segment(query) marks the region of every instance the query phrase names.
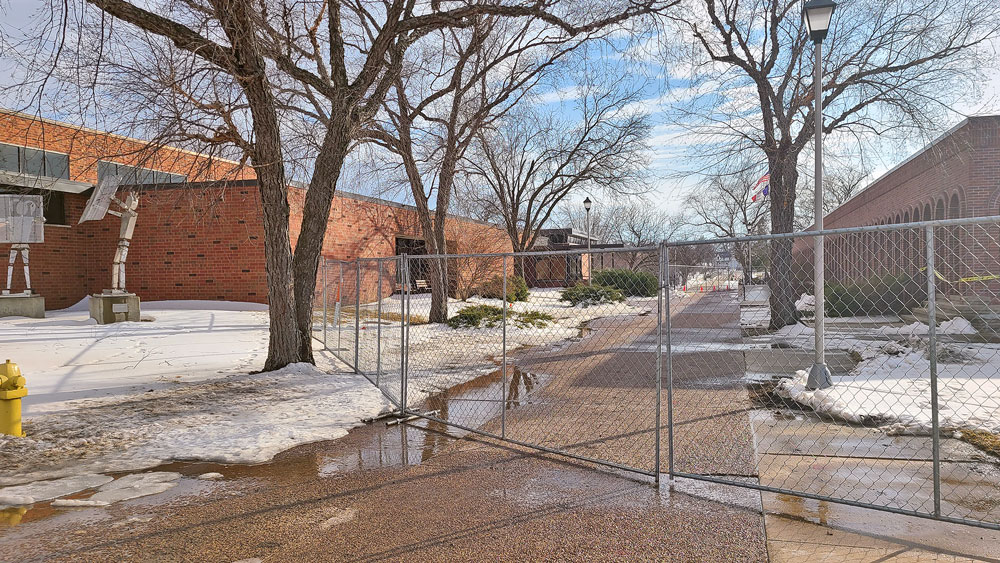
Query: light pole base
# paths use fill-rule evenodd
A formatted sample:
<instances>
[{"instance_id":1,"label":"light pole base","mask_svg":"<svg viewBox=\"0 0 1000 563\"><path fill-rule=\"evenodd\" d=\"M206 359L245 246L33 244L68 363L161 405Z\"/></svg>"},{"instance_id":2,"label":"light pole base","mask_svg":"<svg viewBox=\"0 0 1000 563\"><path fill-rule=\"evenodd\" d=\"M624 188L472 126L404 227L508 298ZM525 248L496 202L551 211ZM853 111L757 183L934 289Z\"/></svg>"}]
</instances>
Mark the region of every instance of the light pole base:
<instances>
[{"instance_id":1,"label":"light pole base","mask_svg":"<svg viewBox=\"0 0 1000 563\"><path fill-rule=\"evenodd\" d=\"M829 388L833 385L831 373L825 364L821 364L817 363L812 366L809 372L806 387L809 390L816 390Z\"/></svg>"}]
</instances>

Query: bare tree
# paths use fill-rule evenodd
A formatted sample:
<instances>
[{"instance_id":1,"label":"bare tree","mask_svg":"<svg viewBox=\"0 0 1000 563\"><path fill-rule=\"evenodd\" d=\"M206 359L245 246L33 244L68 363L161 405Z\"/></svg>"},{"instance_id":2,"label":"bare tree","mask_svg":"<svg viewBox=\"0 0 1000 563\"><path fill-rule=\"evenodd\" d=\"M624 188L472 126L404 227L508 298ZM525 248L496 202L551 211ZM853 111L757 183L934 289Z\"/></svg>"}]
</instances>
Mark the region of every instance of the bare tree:
<instances>
[{"instance_id":1,"label":"bare tree","mask_svg":"<svg viewBox=\"0 0 1000 563\"><path fill-rule=\"evenodd\" d=\"M465 194L482 210L482 214L503 225L515 252L523 252L534 245L539 233L565 199L576 192L600 193L602 197L631 196L646 192L649 188L647 181L649 124L648 115L630 105L637 101L641 87L588 62L575 89L578 93L571 107L546 108L536 105L525 107L510 115L495 127L479 131L465 168L467 187Z\"/></svg>"},{"instance_id":2,"label":"bare tree","mask_svg":"<svg viewBox=\"0 0 1000 563\"><path fill-rule=\"evenodd\" d=\"M675 27L663 40L668 44L668 62L688 68L691 100L675 107L677 118L705 141L694 147L702 161L714 162L752 149L765 154L771 178L770 208L773 233L793 231L800 155L813 138L813 55L801 17L801 0L690 0L668 17ZM990 56L982 47L998 30L1000 7L972 0L857 0L840 4L824 45L823 100L826 133L865 138L893 135L918 135L933 128L948 111L948 103L976 93ZM791 282L791 238L772 242L771 325L776 328L795 322L794 286Z\"/></svg>"},{"instance_id":3,"label":"bare tree","mask_svg":"<svg viewBox=\"0 0 1000 563\"><path fill-rule=\"evenodd\" d=\"M435 30L468 28L485 16L536 22L556 37L570 37L656 9L655 2L610 4L585 14L573 9L571 1L541 3L530 1L455 3L368 0L288 2L284 0L192 0L135 4L127 0L87 0L86 5L50 1L53 15L37 44L46 64L34 69L36 92L46 93L52 73L67 62L60 58L75 43L77 53L89 53L88 65L101 69L110 58L122 69L147 52L175 59L186 72L178 76L146 75L134 66L128 79L157 83L184 111L173 119L165 119L173 128L192 132L187 137L195 141L230 144L250 161L257 176L263 210L271 329L266 371L297 361L313 362L311 346L312 304L319 261L333 196L347 155L364 125L370 123L402 72L403 54L414 43ZM289 231L287 153L297 148L309 160L302 168L309 177L300 230L293 254ZM85 76L74 84L83 99L94 90ZM96 103L109 103L100 95L88 95ZM201 118L192 123L192 107Z\"/></svg>"},{"instance_id":4,"label":"bare tree","mask_svg":"<svg viewBox=\"0 0 1000 563\"><path fill-rule=\"evenodd\" d=\"M687 223L681 214L672 214L657 207L655 203L643 197L633 197L622 203L603 204L597 200L590 213L591 231L603 243L622 246L626 248L635 248L655 246L666 240L673 240L680 236ZM616 252L615 267L619 264L628 269L654 271L658 259L655 254L648 252ZM586 214L579 202L561 204L555 222L580 231L585 231L587 227L587 219Z\"/></svg>"},{"instance_id":5,"label":"bare tree","mask_svg":"<svg viewBox=\"0 0 1000 563\"><path fill-rule=\"evenodd\" d=\"M824 172L823 208L824 214L829 214L858 194L867 187L871 172L870 168L863 163L859 164L851 164L839 162L829 170ZM803 183L799 189L800 195L797 199L796 224L796 230L806 230L814 224L814 185L811 180Z\"/></svg>"},{"instance_id":6,"label":"bare tree","mask_svg":"<svg viewBox=\"0 0 1000 563\"><path fill-rule=\"evenodd\" d=\"M386 119L378 121L378 129L369 132L370 138L397 156L414 199L429 253L446 255L445 219L450 208L461 164L474 140L515 107L541 79L545 72L583 43L605 33L605 25L594 25L591 31L569 38L552 34L551 29L531 21L512 21L483 16L467 29L442 31L425 37L404 64L408 70L398 76L383 106ZM432 260L430 322L444 322L447 318L448 260ZM430 207L432 197L435 204L432 212Z\"/></svg>"},{"instance_id":7,"label":"bare tree","mask_svg":"<svg viewBox=\"0 0 1000 563\"><path fill-rule=\"evenodd\" d=\"M687 197L687 206L690 211L692 224L699 229L706 230L716 237L731 238L764 233L768 225L769 205L762 193L755 202L751 200L750 191L759 179L759 167L753 160L743 159L741 165L732 170L720 168L707 176L706 180ZM746 282L750 284L754 259L753 252L760 250L760 245L743 242L730 245L731 250L743 269Z\"/></svg>"}]
</instances>

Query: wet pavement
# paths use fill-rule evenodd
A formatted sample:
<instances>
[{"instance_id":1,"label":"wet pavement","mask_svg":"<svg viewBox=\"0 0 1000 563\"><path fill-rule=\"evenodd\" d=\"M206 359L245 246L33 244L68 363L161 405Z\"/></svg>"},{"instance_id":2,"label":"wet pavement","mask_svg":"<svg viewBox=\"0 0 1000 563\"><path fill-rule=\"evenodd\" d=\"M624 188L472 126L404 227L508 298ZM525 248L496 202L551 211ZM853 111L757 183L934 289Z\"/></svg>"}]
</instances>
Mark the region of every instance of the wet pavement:
<instances>
[{"instance_id":1,"label":"wet pavement","mask_svg":"<svg viewBox=\"0 0 1000 563\"><path fill-rule=\"evenodd\" d=\"M170 492L101 508L61 509L43 519L7 528L0 537L0 560L165 560L236 561L255 557L267 561L308 560L366 561L423 559L428 560L644 560L674 558L681 560L764 560L763 522L758 505L700 494L699 489L658 492L650 483L585 464L540 455L481 438L458 438L415 426L388 427L379 422L353 431L343 440L301 446L279 455L272 463L255 466L221 466L210 464L175 464L161 468L192 476L213 470L224 474L222 481L185 480Z\"/></svg>"}]
</instances>

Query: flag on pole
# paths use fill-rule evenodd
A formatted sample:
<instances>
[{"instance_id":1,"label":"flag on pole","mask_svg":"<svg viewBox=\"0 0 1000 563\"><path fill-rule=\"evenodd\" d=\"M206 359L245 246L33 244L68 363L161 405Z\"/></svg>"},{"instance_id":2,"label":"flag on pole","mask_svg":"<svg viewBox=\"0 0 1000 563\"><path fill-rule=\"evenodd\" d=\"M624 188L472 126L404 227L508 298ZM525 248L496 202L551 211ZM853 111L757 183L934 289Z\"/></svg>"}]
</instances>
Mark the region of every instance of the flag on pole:
<instances>
[{"instance_id":1,"label":"flag on pole","mask_svg":"<svg viewBox=\"0 0 1000 563\"><path fill-rule=\"evenodd\" d=\"M751 202L756 202L758 198L762 199L769 194L769 187L770 175L766 174L761 177L751 189L749 194Z\"/></svg>"}]
</instances>

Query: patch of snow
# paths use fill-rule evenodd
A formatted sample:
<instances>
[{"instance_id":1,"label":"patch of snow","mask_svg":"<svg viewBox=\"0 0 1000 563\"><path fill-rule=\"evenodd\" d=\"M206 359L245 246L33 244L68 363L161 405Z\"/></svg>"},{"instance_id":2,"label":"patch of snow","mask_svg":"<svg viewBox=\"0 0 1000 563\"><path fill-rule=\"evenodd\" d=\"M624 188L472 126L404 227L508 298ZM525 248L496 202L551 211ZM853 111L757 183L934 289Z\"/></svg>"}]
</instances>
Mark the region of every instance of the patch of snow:
<instances>
[{"instance_id":1,"label":"patch of snow","mask_svg":"<svg viewBox=\"0 0 1000 563\"><path fill-rule=\"evenodd\" d=\"M956 317L952 319L944 322L939 325L939 329L943 334L956 335L974 335L979 333L973 326L971 322L961 317Z\"/></svg>"},{"instance_id":2,"label":"patch of snow","mask_svg":"<svg viewBox=\"0 0 1000 563\"><path fill-rule=\"evenodd\" d=\"M804 312L808 311L811 312L815 310L816 302L815 296L803 293L799 299L795 302L795 306L797 311Z\"/></svg>"},{"instance_id":3,"label":"patch of snow","mask_svg":"<svg viewBox=\"0 0 1000 563\"><path fill-rule=\"evenodd\" d=\"M149 472L125 475L103 486L92 496L88 500L105 505L160 493L176 486L181 474L173 472Z\"/></svg>"},{"instance_id":4,"label":"patch of snow","mask_svg":"<svg viewBox=\"0 0 1000 563\"><path fill-rule=\"evenodd\" d=\"M878 330L878 334L882 336L894 336L908 338L928 335L930 331L928 324L919 322L915 322L901 327L882 327ZM979 333L969 321L961 317L956 317L950 320L942 322L938 327L937 333L945 335L974 335Z\"/></svg>"},{"instance_id":5,"label":"patch of snow","mask_svg":"<svg viewBox=\"0 0 1000 563\"><path fill-rule=\"evenodd\" d=\"M268 315L255 304L198 301L194 302L151 302L143 304L143 311L156 317L156 322L131 322L102 325L94 325L87 310L50 311L44 319L0 318L0 356L18 363L27 380L28 396L22 401L25 418L57 412L73 399L115 396L169 387L178 383L216 379L260 369L266 356L268 337ZM185 304L199 309L178 309Z\"/></svg>"},{"instance_id":6,"label":"patch of snow","mask_svg":"<svg viewBox=\"0 0 1000 563\"><path fill-rule=\"evenodd\" d=\"M8 494L0 492L0 506L22 506L34 504L36 502L34 498L26 495Z\"/></svg>"},{"instance_id":7,"label":"patch of snow","mask_svg":"<svg viewBox=\"0 0 1000 563\"><path fill-rule=\"evenodd\" d=\"M59 499L52 501L51 505L57 507L99 507L108 506L109 502L91 499Z\"/></svg>"},{"instance_id":8,"label":"patch of snow","mask_svg":"<svg viewBox=\"0 0 1000 563\"><path fill-rule=\"evenodd\" d=\"M782 380L776 389L778 395L813 409L818 413L839 420L855 423L876 424L892 434L928 434L931 428L930 364L923 351L908 350L904 353L882 353L864 361L849 375L834 377L834 385L824 390L806 390L807 373L799 370L793 378ZM938 387L940 428L949 434L964 428L1000 432L1000 348L989 345L967 347L964 351L968 359L960 363L939 363Z\"/></svg>"},{"instance_id":9,"label":"patch of snow","mask_svg":"<svg viewBox=\"0 0 1000 563\"><path fill-rule=\"evenodd\" d=\"M213 472L209 472L201 474L196 477L201 480L218 480L224 478L223 473Z\"/></svg>"},{"instance_id":10,"label":"patch of snow","mask_svg":"<svg viewBox=\"0 0 1000 563\"><path fill-rule=\"evenodd\" d=\"M258 463L268 461L279 452L299 444L342 437L364 418L375 416L388 407L381 393L362 377L352 373L328 373L310 364L293 364L265 375L243 375L227 377L223 380L178 385L141 394L71 402L54 414L31 417L29 438L0 437L0 466L6 467L0 483L13 484L85 472L135 471L173 460L201 460L228 463Z\"/></svg>"},{"instance_id":11,"label":"patch of snow","mask_svg":"<svg viewBox=\"0 0 1000 563\"><path fill-rule=\"evenodd\" d=\"M0 505L27 505L57 498L88 489L101 486L112 481L112 477L96 474L80 474L58 479L37 481L15 486L10 486L0 489Z\"/></svg>"}]
</instances>

